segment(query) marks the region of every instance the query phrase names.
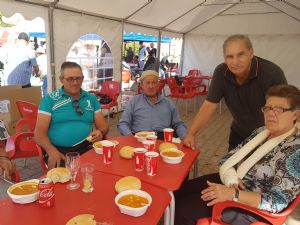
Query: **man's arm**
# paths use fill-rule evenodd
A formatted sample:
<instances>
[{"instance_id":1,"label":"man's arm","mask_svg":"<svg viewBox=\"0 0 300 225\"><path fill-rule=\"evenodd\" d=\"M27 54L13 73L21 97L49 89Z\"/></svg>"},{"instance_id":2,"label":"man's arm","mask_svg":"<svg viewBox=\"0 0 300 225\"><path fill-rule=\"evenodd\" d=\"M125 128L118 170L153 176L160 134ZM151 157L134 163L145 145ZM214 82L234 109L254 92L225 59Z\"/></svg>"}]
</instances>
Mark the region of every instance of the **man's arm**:
<instances>
[{"instance_id":1,"label":"man's arm","mask_svg":"<svg viewBox=\"0 0 300 225\"><path fill-rule=\"evenodd\" d=\"M200 108L197 114L193 120L192 125L189 129L187 134L183 141L184 145L185 145L194 149L195 149L195 136L197 132L205 126L215 111L217 107L217 103L209 102L206 99Z\"/></svg>"},{"instance_id":2,"label":"man's arm","mask_svg":"<svg viewBox=\"0 0 300 225\"><path fill-rule=\"evenodd\" d=\"M56 148L51 142L48 136L48 131L50 124L51 120L51 116L45 114L39 113L38 114L37 121L34 133L35 139L37 143L38 144L46 151L49 157L48 160L48 168L51 169L55 167L60 165L61 160L64 160L65 158L63 154L59 152Z\"/></svg>"},{"instance_id":3,"label":"man's arm","mask_svg":"<svg viewBox=\"0 0 300 225\"><path fill-rule=\"evenodd\" d=\"M0 148L0 175L2 175L3 170L4 170L6 174L11 175L15 170L16 169L14 164L11 162L4 149L5 148Z\"/></svg>"},{"instance_id":4,"label":"man's arm","mask_svg":"<svg viewBox=\"0 0 300 225\"><path fill-rule=\"evenodd\" d=\"M106 135L108 132L109 128L101 111L97 111L96 113L95 111L95 116L94 121L96 128L96 129L92 131L90 135L92 136L91 142L94 142L102 140Z\"/></svg>"}]
</instances>

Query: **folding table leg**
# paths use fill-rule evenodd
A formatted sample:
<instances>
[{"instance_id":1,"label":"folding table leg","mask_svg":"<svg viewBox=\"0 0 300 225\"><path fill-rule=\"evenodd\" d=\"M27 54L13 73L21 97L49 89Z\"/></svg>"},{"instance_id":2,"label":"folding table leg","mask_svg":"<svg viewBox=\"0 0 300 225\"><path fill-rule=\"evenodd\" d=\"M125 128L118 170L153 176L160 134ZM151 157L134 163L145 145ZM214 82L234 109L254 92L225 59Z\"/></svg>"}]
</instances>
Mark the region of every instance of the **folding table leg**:
<instances>
[{"instance_id":1,"label":"folding table leg","mask_svg":"<svg viewBox=\"0 0 300 225\"><path fill-rule=\"evenodd\" d=\"M170 193L172 200L171 198L170 207L170 225L174 225L175 215L175 199L174 195L172 191L169 191L169 195Z\"/></svg>"},{"instance_id":2,"label":"folding table leg","mask_svg":"<svg viewBox=\"0 0 300 225\"><path fill-rule=\"evenodd\" d=\"M167 206L165 210L164 217L164 225L170 225L170 206Z\"/></svg>"}]
</instances>

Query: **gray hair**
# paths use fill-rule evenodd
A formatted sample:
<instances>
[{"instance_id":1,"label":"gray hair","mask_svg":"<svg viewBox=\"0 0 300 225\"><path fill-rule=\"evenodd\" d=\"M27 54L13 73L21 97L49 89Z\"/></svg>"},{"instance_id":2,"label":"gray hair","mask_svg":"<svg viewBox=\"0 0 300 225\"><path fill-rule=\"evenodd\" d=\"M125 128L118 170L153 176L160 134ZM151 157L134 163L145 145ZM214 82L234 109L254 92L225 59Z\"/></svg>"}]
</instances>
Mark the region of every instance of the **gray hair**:
<instances>
[{"instance_id":1,"label":"gray hair","mask_svg":"<svg viewBox=\"0 0 300 225\"><path fill-rule=\"evenodd\" d=\"M225 55L225 51L228 45L233 42L239 40L245 41L244 42L245 44L248 49L253 49L253 47L252 43L247 35L237 34L229 36L224 42L223 45L223 52Z\"/></svg>"},{"instance_id":2,"label":"gray hair","mask_svg":"<svg viewBox=\"0 0 300 225\"><path fill-rule=\"evenodd\" d=\"M82 70L80 65L74 62L66 61L67 62L63 62L61 66L61 72L60 77L63 78L63 74L65 69L70 68L76 68L80 69L80 70L82 74Z\"/></svg>"}]
</instances>

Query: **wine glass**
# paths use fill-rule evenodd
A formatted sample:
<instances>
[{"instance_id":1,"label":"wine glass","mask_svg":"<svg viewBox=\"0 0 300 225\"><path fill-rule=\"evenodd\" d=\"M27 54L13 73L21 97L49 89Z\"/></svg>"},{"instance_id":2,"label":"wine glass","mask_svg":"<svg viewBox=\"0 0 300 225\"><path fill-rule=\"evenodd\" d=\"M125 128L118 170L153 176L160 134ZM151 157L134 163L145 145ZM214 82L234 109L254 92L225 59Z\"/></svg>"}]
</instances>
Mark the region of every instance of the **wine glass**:
<instances>
[{"instance_id":1,"label":"wine glass","mask_svg":"<svg viewBox=\"0 0 300 225\"><path fill-rule=\"evenodd\" d=\"M70 190L74 190L80 187L80 184L75 182L76 176L78 171L80 167L80 156L78 152L70 152L66 154L66 164L65 162L66 168L68 168L69 169L71 177L71 182L65 187Z\"/></svg>"}]
</instances>

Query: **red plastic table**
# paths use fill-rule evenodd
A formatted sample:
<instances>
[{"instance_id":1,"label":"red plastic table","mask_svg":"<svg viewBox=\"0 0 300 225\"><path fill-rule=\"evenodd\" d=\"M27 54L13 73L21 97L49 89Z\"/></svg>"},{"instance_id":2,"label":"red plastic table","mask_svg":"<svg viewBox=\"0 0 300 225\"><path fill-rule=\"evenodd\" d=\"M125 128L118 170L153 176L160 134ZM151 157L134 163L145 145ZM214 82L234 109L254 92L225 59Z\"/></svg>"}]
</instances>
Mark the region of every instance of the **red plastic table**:
<instances>
[{"instance_id":1,"label":"red plastic table","mask_svg":"<svg viewBox=\"0 0 300 225\"><path fill-rule=\"evenodd\" d=\"M130 175L137 177L143 181L160 187L168 190L172 198L170 205L170 215L165 215L165 224L174 225L175 201L173 194L173 191L179 189L182 183L188 174L191 167L197 158L200 152L199 152L178 144L179 149L185 153L183 160L180 164L170 164L164 163L159 156L157 175L155 176L148 176L145 171L136 171L134 167L134 163L132 159L124 159L119 156L119 150L124 146L143 147L142 143L132 136L121 136L112 138L110 139L119 141L119 145L116 146L113 156L113 162L110 164L104 164L102 154L98 154L93 150L88 152L81 156L81 162L89 162L95 164L95 169L102 172L119 175L126 176ZM156 151L162 142L158 140L156 144Z\"/></svg>"},{"instance_id":2,"label":"red plastic table","mask_svg":"<svg viewBox=\"0 0 300 225\"><path fill-rule=\"evenodd\" d=\"M9 197L0 199L0 210L1 214L0 219L0 225L42 225L64 225L71 218L79 214L93 214L97 222L107 222L112 225L156 225L170 202L171 198L167 191L144 182L142 182L142 190L148 192L152 197L152 203L145 214L140 217L132 217L121 213L115 204L114 199L117 194L114 189L115 182L122 177L118 176L95 171L94 174L94 191L91 193L84 193L79 189L71 191L66 189L66 184L55 184L55 206L50 208L41 208L37 202L23 205L13 203ZM78 173L77 180L82 186L81 175L82 174Z\"/></svg>"}]
</instances>

